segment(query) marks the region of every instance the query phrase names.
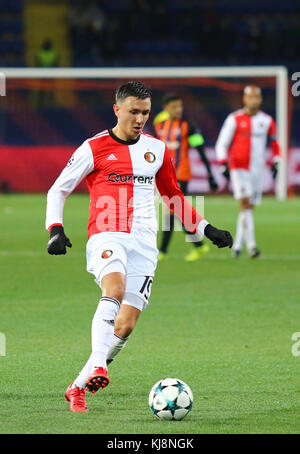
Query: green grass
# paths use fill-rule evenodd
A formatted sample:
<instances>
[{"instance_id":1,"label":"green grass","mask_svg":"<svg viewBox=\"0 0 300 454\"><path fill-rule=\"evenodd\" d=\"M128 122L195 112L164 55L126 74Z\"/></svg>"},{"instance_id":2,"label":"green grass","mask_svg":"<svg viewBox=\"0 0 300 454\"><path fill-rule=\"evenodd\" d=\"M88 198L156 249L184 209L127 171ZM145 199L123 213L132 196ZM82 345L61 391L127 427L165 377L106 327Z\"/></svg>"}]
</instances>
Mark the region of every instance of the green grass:
<instances>
[{"instance_id":1,"label":"green grass","mask_svg":"<svg viewBox=\"0 0 300 454\"><path fill-rule=\"evenodd\" d=\"M90 325L100 294L92 276L85 271L86 226L88 214L88 195L73 195L68 199L65 210L65 225L74 247L64 257L49 256L46 252L47 233L44 229L45 195L9 195L0 197L1 236L0 240L1 302L0 331L6 335L7 355L0 357L0 433L122 433L179 434L210 433L299 433L300 399L300 358L291 354L292 334L300 330L299 311L300 289L300 199L281 203L266 197L255 213L257 238L263 255L257 260L251 260L244 254L238 261L231 258L228 250L214 248L199 262L188 264L181 259L191 246L185 243L183 233L175 232L168 260L159 264L154 282L149 308L143 313L126 348L110 367L111 385L88 399L89 414L72 414L63 399L65 389L78 373L90 354ZM194 408L187 418L179 422L167 422L156 420L149 410L147 400L149 391L153 384L166 376L174 376L188 382L194 394ZM237 206L231 197L206 197L205 217L217 226L235 231Z\"/></svg>"}]
</instances>

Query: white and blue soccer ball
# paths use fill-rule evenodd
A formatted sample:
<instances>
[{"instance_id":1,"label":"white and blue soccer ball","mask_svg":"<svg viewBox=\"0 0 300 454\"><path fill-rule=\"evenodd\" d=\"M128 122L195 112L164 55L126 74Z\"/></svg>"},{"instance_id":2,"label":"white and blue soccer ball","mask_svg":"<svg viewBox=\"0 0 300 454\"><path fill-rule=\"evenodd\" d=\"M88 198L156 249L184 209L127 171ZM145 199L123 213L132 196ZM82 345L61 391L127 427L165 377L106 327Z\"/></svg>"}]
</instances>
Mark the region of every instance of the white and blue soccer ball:
<instances>
[{"instance_id":1,"label":"white and blue soccer ball","mask_svg":"<svg viewBox=\"0 0 300 454\"><path fill-rule=\"evenodd\" d=\"M181 420L191 411L193 403L193 395L189 386L184 382L176 378L165 378L156 383L152 388L149 394L149 405L151 410L156 417L162 420Z\"/></svg>"}]
</instances>

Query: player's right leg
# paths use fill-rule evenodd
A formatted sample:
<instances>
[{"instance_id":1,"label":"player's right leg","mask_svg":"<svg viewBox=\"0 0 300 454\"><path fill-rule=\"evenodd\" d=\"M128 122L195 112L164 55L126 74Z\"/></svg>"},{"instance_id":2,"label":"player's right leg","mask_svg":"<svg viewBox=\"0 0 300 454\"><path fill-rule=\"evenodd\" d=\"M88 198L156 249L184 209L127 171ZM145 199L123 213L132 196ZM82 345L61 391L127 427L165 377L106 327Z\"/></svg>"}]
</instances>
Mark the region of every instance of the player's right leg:
<instances>
[{"instance_id":1,"label":"player's right leg","mask_svg":"<svg viewBox=\"0 0 300 454\"><path fill-rule=\"evenodd\" d=\"M259 256L260 252L257 247L256 242L255 234L254 221L253 209L252 198L244 198L240 200L241 212L244 216L244 220L245 232L244 230L246 244L249 256L255 258Z\"/></svg>"},{"instance_id":2,"label":"player's right leg","mask_svg":"<svg viewBox=\"0 0 300 454\"><path fill-rule=\"evenodd\" d=\"M115 320L120 309L126 285L125 273L115 271L104 275L101 279L102 296L92 322L92 343L91 370L86 383L86 388L94 394L98 389L102 389L108 385L110 380L108 376L107 365L107 357L113 341ZM117 265L113 261L109 267L113 270Z\"/></svg>"},{"instance_id":3,"label":"player's right leg","mask_svg":"<svg viewBox=\"0 0 300 454\"><path fill-rule=\"evenodd\" d=\"M107 270L109 273L101 277L102 295L92 321L92 352L90 357L86 364L78 376L68 388L65 395L65 399L70 402L70 410L73 411L83 412L88 411L86 404L85 393L87 389L94 394L100 389L106 388L110 381L107 368L107 357L113 342L115 320L120 308L124 293L126 284L125 273L120 272L121 268L119 263L112 262ZM106 272L104 267L103 273ZM108 271L115 270L112 272Z\"/></svg>"},{"instance_id":4,"label":"player's right leg","mask_svg":"<svg viewBox=\"0 0 300 454\"><path fill-rule=\"evenodd\" d=\"M114 334L114 321L119 311L126 285L126 264L127 258L125 248L120 245L118 234L112 235L98 234L91 237L87 244L87 270L95 275L95 280L102 289L102 295L92 321L92 354L84 367L66 392L67 397L70 395L69 388L81 390L82 395L87 388L94 393L99 389L105 387L109 382L106 359L112 343ZM84 411L85 405L84 399L79 398L79 404L75 406L75 411ZM72 411L72 403L70 398L71 405Z\"/></svg>"},{"instance_id":5,"label":"player's right leg","mask_svg":"<svg viewBox=\"0 0 300 454\"><path fill-rule=\"evenodd\" d=\"M232 257L238 258L240 255L242 251L245 238L245 213L244 209L242 209L240 204L240 209L237 220L236 225L236 232L234 240L234 242L231 253Z\"/></svg>"},{"instance_id":6,"label":"player's right leg","mask_svg":"<svg viewBox=\"0 0 300 454\"><path fill-rule=\"evenodd\" d=\"M234 198L239 201L239 205L240 209L237 220L236 229L236 233L231 253L232 257L239 257L243 248L244 241L248 240L247 239L247 212L251 207L251 198L253 190L252 189L250 173L249 171L242 169L235 169L230 172L230 176L231 180Z\"/></svg>"},{"instance_id":7,"label":"player's right leg","mask_svg":"<svg viewBox=\"0 0 300 454\"><path fill-rule=\"evenodd\" d=\"M249 256L252 258L256 258L260 256L260 252L256 244L255 234L254 219L254 207L261 203L262 196L262 192L263 176L262 169L252 169L251 174L251 182L253 190L251 201L251 206L248 212L247 224L248 226L247 237L248 235L247 241L247 245Z\"/></svg>"},{"instance_id":8,"label":"player's right leg","mask_svg":"<svg viewBox=\"0 0 300 454\"><path fill-rule=\"evenodd\" d=\"M135 326L144 305L142 301L133 294L125 294L120 310L115 320L113 339L107 354L106 361L108 366L115 358L125 346L129 337ZM88 361L77 378L69 387L66 392L65 400L70 401L70 407L71 411L88 411L85 398L85 393L87 389L94 393L99 389L105 387L109 381L107 374L107 368L99 367L92 368L93 356L93 352ZM112 276L108 274L107 279L103 279L102 285L103 293L108 294L113 290L110 281ZM91 381L90 385L87 384Z\"/></svg>"},{"instance_id":9,"label":"player's right leg","mask_svg":"<svg viewBox=\"0 0 300 454\"><path fill-rule=\"evenodd\" d=\"M114 326L114 330L109 334L111 335L110 348L105 350L106 364L109 364L125 346L129 337L134 329L141 312L147 307L147 303L145 293L149 298L152 279L150 276L142 276L128 276L126 280L126 286L125 295L122 288L123 295L121 307L115 319ZM88 390L94 393L100 388L104 387L108 384L106 381L107 375L103 371L107 372L107 367L99 366L95 365L87 380L86 387ZM113 287L111 281L112 275L107 275L101 280L102 293L106 295L112 292ZM143 287L146 280L148 281L143 293L139 292Z\"/></svg>"}]
</instances>

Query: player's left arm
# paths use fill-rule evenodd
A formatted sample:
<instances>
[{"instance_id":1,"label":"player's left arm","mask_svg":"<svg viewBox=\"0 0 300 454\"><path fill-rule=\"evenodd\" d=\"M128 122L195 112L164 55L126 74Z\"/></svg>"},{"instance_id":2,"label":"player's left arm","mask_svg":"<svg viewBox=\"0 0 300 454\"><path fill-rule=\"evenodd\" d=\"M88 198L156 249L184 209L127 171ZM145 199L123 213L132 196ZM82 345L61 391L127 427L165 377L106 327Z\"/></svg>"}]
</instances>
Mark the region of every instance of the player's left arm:
<instances>
[{"instance_id":1,"label":"player's left arm","mask_svg":"<svg viewBox=\"0 0 300 454\"><path fill-rule=\"evenodd\" d=\"M197 131L193 125L190 122L188 125L188 142L191 147L197 149L201 159L207 170L209 183L211 190L218 190L218 185L213 176L211 168L210 163L206 155L205 148L205 141L202 133Z\"/></svg>"},{"instance_id":2,"label":"player's left arm","mask_svg":"<svg viewBox=\"0 0 300 454\"><path fill-rule=\"evenodd\" d=\"M156 185L164 201L167 205L181 221L188 231L204 236L211 240L216 245L220 248L229 246L231 248L233 241L230 232L224 230L220 230L214 227L198 213L195 209L184 196L178 185L174 167L169 150L165 147L164 158L163 163L156 175Z\"/></svg>"},{"instance_id":3,"label":"player's left arm","mask_svg":"<svg viewBox=\"0 0 300 454\"><path fill-rule=\"evenodd\" d=\"M268 132L268 137L272 151L273 155L272 164L271 168L272 176L275 179L277 175L279 162L280 162L280 148L277 140L276 131L276 124L273 118L271 118L271 120Z\"/></svg>"}]
</instances>

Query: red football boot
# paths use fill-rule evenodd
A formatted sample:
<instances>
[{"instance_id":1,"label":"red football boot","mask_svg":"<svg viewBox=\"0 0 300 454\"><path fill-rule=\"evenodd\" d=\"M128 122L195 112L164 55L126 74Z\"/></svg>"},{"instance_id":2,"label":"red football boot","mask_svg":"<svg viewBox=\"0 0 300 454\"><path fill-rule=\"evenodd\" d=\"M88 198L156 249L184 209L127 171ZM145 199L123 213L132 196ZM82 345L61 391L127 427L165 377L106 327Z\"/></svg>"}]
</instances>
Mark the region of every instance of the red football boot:
<instances>
[{"instance_id":1,"label":"red football boot","mask_svg":"<svg viewBox=\"0 0 300 454\"><path fill-rule=\"evenodd\" d=\"M70 410L74 412L88 412L88 409L86 403L86 390L80 388L76 386L75 388L71 388L73 382L72 382L67 389L65 395L65 400L69 402L70 402Z\"/></svg>"},{"instance_id":2,"label":"red football boot","mask_svg":"<svg viewBox=\"0 0 300 454\"><path fill-rule=\"evenodd\" d=\"M87 381L86 386L86 390L90 391L93 395L97 392L99 388L102 389L106 387L109 384L110 380L108 376L108 374L107 369L100 367L94 367Z\"/></svg>"}]
</instances>

